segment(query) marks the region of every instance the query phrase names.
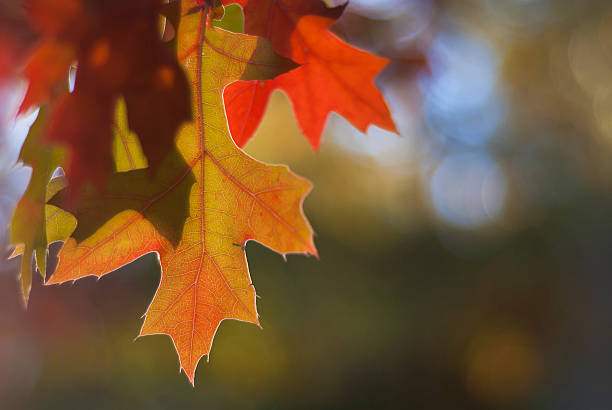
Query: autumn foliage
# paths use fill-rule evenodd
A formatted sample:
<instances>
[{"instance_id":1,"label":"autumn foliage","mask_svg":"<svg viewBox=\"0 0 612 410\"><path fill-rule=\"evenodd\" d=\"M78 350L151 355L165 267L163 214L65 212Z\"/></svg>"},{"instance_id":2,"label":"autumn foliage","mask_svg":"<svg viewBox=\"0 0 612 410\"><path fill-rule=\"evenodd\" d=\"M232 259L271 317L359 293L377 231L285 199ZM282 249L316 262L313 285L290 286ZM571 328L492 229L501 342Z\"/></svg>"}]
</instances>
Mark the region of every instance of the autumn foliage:
<instances>
[{"instance_id":1,"label":"autumn foliage","mask_svg":"<svg viewBox=\"0 0 612 410\"><path fill-rule=\"evenodd\" d=\"M150 252L158 253L162 272L160 285L146 313L140 335L169 334L178 353L181 367L193 384L197 362L210 351L213 338L222 319L233 319L258 324L255 289L249 274L244 246L251 239L281 254L300 253L317 256L312 229L301 207L312 186L283 165L269 165L255 160L239 149L252 137L263 116L272 91L282 89L292 102L297 122L313 148L317 149L328 114L335 111L363 132L372 124L395 132L390 113L374 81L388 61L347 44L329 29L342 14L345 6L329 8L320 0L189 0L165 2L158 0L27 0L24 5L33 34L26 55L9 55L22 72L0 71L3 78L22 74L29 82L20 113L41 107L21 152L21 160L33 169L31 181L16 209L11 225L13 256L22 255L21 280L26 303L31 285L32 259L48 285L73 281L86 276L103 276ZM48 276L46 270L47 246L55 241L63 241L57 268ZM232 3L238 3L244 13L223 12Z\"/></svg>"}]
</instances>

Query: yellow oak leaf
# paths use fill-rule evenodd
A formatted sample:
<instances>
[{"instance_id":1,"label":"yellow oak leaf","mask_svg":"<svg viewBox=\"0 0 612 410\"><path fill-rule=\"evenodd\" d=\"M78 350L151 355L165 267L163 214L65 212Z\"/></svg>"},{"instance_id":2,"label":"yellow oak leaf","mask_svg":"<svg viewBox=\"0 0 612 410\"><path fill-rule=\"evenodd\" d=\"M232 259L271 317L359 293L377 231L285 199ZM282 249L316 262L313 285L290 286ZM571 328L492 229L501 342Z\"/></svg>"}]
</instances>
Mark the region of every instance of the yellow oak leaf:
<instances>
[{"instance_id":1,"label":"yellow oak leaf","mask_svg":"<svg viewBox=\"0 0 612 410\"><path fill-rule=\"evenodd\" d=\"M313 240L313 231L303 213L302 204L311 189L310 182L292 173L286 166L265 164L255 160L235 146L228 129L223 100L223 89L233 81L271 78L294 67L291 62L275 54L268 42L257 37L232 33L210 25L205 7L199 7L192 1L182 1L182 16L177 32L177 52L192 85L193 121L181 127L176 142L178 159L172 155L165 161L153 182L145 183L143 169L113 175L106 194L82 203L74 211L80 225L60 250L58 267L47 283L60 283L91 275L102 276L149 252L159 252L162 270L161 282L146 315L140 335L166 334L171 337L179 356L181 367L193 385L197 362L210 351L213 338L221 320L232 319L258 324L254 287L249 274L244 247L247 241L254 240L281 254L302 253L317 255ZM172 217L176 209L182 207L184 202L188 205L186 218ZM109 216L101 224L100 213Z\"/></svg>"}]
</instances>

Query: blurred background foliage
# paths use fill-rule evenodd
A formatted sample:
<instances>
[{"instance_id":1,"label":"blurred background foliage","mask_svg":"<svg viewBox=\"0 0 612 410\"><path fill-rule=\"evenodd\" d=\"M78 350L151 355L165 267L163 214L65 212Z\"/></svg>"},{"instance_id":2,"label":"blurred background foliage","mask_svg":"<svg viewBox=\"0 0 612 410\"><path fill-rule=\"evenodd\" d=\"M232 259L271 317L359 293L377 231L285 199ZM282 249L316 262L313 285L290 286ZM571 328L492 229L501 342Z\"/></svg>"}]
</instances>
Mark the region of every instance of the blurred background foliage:
<instances>
[{"instance_id":1,"label":"blurred background foliage","mask_svg":"<svg viewBox=\"0 0 612 410\"><path fill-rule=\"evenodd\" d=\"M260 160L289 164L294 171L311 179L316 187L304 206L316 231L320 260L291 255L287 261L254 243L247 246L251 274L260 297L258 303L263 329L233 321L223 322L216 337L209 362L200 362L194 390L178 371L178 360L168 337L148 337L133 341L160 278L156 255L150 255L98 281L87 278L72 285L46 288L36 281L27 313L20 303L16 261L2 262L0 274L0 409L179 409L400 408L433 409L601 409L612 408L612 275L612 212L612 3L606 0L354 0L334 30L354 44L390 58L392 63L379 79L402 136L372 128L363 136L337 115L329 118L320 153L314 153L300 134L285 95L276 93L263 123L246 150ZM30 119L24 119L4 128L0 140L0 223L5 226L30 171L12 167ZM10 124L18 92L5 86L2 96L2 124ZM413 62L420 52L427 57L427 68L417 70Z\"/></svg>"}]
</instances>

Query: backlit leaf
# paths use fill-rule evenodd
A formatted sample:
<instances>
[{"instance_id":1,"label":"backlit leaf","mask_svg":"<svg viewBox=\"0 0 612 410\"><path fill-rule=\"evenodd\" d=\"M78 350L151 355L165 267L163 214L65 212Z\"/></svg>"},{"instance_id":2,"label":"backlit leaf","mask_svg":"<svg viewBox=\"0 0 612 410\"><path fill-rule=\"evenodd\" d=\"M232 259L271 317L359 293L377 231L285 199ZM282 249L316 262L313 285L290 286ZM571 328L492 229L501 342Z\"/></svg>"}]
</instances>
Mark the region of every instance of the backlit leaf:
<instances>
[{"instance_id":1,"label":"backlit leaf","mask_svg":"<svg viewBox=\"0 0 612 410\"><path fill-rule=\"evenodd\" d=\"M316 255L312 230L303 214L302 203L312 186L308 181L293 174L286 166L268 165L253 159L236 147L228 130L223 101L223 88L235 80L266 80L295 67L293 63L275 54L267 42L256 37L232 33L210 25L207 21L206 9L193 2L182 1L182 16L177 35L178 53L192 84L193 112L194 121L182 127L176 141L177 155L165 159L156 175L154 187L138 183L142 170L124 172L111 177L107 194L83 199L73 210L79 221L79 227L60 251L58 268L49 280L50 284L74 280L89 275L102 276L149 252L159 252L162 269L160 285L148 310L140 335L166 334L171 337L179 355L181 367L193 384L197 363L203 355L209 354L214 335L221 321L229 318L258 324L254 288L249 275L244 247L248 240L254 240L282 254L305 253ZM187 218L171 218L181 204L188 205ZM61 203L61 195L55 198L54 204Z\"/></svg>"},{"instance_id":2,"label":"backlit leaf","mask_svg":"<svg viewBox=\"0 0 612 410\"><path fill-rule=\"evenodd\" d=\"M344 6L329 8L320 0L226 0L226 4L239 2L244 8L246 33L261 36L270 40L278 53L300 64L299 68L272 80L264 82L239 82L229 85L225 92L226 108L232 136L239 146L243 146L252 136L261 121L271 93L275 88L286 92L292 103L297 121L302 131L316 150L319 145L322 132L329 114L333 111L341 115L364 133L371 124L392 131L397 131L381 93L373 83L376 77L388 63L386 59L378 57L349 45L330 32L329 28L342 13Z\"/></svg>"}]
</instances>

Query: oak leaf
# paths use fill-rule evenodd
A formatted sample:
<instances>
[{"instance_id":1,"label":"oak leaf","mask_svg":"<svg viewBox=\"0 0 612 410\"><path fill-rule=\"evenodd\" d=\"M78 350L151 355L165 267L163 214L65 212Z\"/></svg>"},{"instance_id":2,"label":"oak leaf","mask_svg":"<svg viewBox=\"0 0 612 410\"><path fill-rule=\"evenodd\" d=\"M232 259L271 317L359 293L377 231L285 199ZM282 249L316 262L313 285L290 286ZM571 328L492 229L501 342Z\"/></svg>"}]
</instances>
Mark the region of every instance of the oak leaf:
<instances>
[{"instance_id":1,"label":"oak leaf","mask_svg":"<svg viewBox=\"0 0 612 410\"><path fill-rule=\"evenodd\" d=\"M182 1L182 17L177 32L177 50L192 86L193 121L183 126L177 136L176 149L184 166L177 169L179 161L171 156L162 163L153 187L137 187L140 170L119 173L111 178L106 196L94 195L90 201L84 199L74 211L80 224L71 238L67 239L59 254L59 265L47 284L60 283L91 275L102 276L149 252L159 253L162 270L160 285L147 311L140 335L166 334L171 337L179 356L181 367L193 385L196 366L203 355L209 354L214 335L222 319L234 319L259 324L255 301L255 291L249 275L244 247L247 241L254 240L282 254L301 253L317 254L313 240L313 232L302 211L302 202L312 187L308 181L293 174L286 166L268 165L253 159L236 147L228 130L223 101L223 88L235 80L266 80L295 67L292 62L274 54L269 44L260 38L232 33L210 25L205 8L191 1ZM188 215L180 223L167 221L181 200L188 205ZM178 234L176 245L169 236ZM100 213L118 212L109 217Z\"/></svg>"},{"instance_id":2,"label":"oak leaf","mask_svg":"<svg viewBox=\"0 0 612 410\"><path fill-rule=\"evenodd\" d=\"M36 266L44 278L46 274L46 263L47 247L49 243L63 239L72 233L76 224L74 217L52 205L45 205L46 201L52 197L60 190L65 187L65 181L63 177L58 177L51 181L53 174L60 165L65 154L62 148L42 142L41 136L48 117L48 111L46 107L40 110L36 120L31 127L25 142L21 150L19 159L24 163L32 167L32 175L25 193L16 206L11 222L11 242L17 247L12 256L23 254L20 273L23 297L27 305L31 285L32 261L34 255Z\"/></svg>"},{"instance_id":3,"label":"oak leaf","mask_svg":"<svg viewBox=\"0 0 612 410\"><path fill-rule=\"evenodd\" d=\"M244 7L246 33L261 36L270 40L278 53L300 64L299 68L272 80L261 82L236 82L225 89L226 110L233 138L242 147L252 136L262 119L271 93L276 89L282 89L291 100L297 121L302 131L315 149L319 146L322 132L329 114L333 111L341 115L363 133L371 124L396 132L390 113L382 96L374 83L376 77L388 63L387 59L381 58L351 46L332 33L329 28L342 13L344 6L329 8L320 0L225 0L226 3L238 3Z\"/></svg>"}]
</instances>

